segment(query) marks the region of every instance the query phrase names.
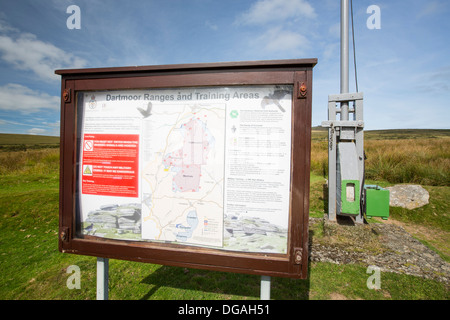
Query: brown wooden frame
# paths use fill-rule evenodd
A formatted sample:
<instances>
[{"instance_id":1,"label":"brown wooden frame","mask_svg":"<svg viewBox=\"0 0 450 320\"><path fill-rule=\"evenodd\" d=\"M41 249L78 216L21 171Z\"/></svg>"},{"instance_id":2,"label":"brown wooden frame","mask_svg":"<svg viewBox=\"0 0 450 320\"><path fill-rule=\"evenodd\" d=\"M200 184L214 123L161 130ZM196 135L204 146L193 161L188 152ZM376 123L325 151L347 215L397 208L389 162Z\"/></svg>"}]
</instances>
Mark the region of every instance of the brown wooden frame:
<instances>
[{"instance_id":1,"label":"brown wooden frame","mask_svg":"<svg viewBox=\"0 0 450 320\"><path fill-rule=\"evenodd\" d=\"M56 70L55 73L62 76L61 97L60 205L59 216L59 250L63 252L117 259L131 260L165 265L272 276L299 278L307 278L310 163L312 87L312 70L318 59L299 59L295 60L283 60L152 66L86 69ZM292 117L290 217L288 235L288 254L246 253L184 245L150 242L115 240L90 236L80 237L76 236L75 195L77 179L76 169L77 149L76 97L78 92L83 91L191 87L251 85L267 85L286 84L293 85Z\"/></svg>"}]
</instances>

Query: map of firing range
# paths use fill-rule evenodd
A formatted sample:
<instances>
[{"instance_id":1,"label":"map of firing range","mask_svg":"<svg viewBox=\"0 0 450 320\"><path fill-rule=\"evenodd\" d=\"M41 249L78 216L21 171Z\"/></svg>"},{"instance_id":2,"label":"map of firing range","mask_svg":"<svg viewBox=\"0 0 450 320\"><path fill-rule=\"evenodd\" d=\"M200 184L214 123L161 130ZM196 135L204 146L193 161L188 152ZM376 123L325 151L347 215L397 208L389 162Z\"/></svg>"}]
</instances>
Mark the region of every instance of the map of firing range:
<instances>
[{"instance_id":1,"label":"map of firing range","mask_svg":"<svg viewBox=\"0 0 450 320\"><path fill-rule=\"evenodd\" d=\"M145 182L143 186L144 199L143 214L143 238L151 240L178 241L210 246L222 247L223 191L222 187L224 167L224 142L214 138L218 135L223 135L225 112L225 105L218 104L213 106L178 106L162 107L155 112L161 117L146 120L143 129L143 138L150 143L146 148L150 156L149 161L144 161L143 178ZM162 143L156 146L154 140L156 130Z\"/></svg>"}]
</instances>

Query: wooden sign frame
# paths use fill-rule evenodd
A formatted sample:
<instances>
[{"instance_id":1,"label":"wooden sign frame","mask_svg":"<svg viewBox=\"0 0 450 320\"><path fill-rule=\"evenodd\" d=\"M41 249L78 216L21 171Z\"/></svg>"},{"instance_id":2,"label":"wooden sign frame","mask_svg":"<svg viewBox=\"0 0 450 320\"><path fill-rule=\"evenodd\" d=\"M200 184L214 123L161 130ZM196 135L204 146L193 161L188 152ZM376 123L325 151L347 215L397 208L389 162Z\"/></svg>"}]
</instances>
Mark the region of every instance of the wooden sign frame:
<instances>
[{"instance_id":1,"label":"wooden sign frame","mask_svg":"<svg viewBox=\"0 0 450 320\"><path fill-rule=\"evenodd\" d=\"M108 68L57 70L55 73L62 76L61 97L61 125L59 240L59 250L62 252L175 266L280 277L307 278L310 164L312 85L312 70L318 59L285 60L151 66ZM80 136L80 95L99 92L133 90L155 90L175 88L181 91L187 88L238 88L243 86L288 86L292 87L291 128L284 128L290 133L291 153L289 176L289 206L287 236L287 249L285 253L249 252L225 250L211 247L160 241L140 241L113 239L80 233L80 219L77 215L79 205L81 141Z\"/></svg>"}]
</instances>

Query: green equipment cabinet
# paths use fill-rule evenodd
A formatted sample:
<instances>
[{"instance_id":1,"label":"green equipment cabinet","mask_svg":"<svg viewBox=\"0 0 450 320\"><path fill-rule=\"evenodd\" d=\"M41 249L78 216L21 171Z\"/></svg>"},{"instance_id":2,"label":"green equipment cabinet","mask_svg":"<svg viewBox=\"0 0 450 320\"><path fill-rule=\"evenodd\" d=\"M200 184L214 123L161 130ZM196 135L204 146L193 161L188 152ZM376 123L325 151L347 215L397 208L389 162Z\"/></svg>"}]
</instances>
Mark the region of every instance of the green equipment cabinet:
<instances>
[{"instance_id":1,"label":"green equipment cabinet","mask_svg":"<svg viewBox=\"0 0 450 320\"><path fill-rule=\"evenodd\" d=\"M364 185L365 193L365 209L367 218L376 217L380 217L384 220L387 220L389 216L389 190L383 188L379 186L373 185Z\"/></svg>"}]
</instances>

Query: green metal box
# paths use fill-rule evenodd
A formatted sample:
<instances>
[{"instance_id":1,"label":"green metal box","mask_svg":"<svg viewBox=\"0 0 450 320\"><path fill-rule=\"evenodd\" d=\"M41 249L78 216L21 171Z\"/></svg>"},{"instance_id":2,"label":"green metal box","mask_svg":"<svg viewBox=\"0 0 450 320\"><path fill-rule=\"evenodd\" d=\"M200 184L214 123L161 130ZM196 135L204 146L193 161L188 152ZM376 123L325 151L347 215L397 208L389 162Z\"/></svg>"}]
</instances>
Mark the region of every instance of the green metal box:
<instances>
[{"instance_id":1,"label":"green metal box","mask_svg":"<svg viewBox=\"0 0 450 320\"><path fill-rule=\"evenodd\" d=\"M376 217L382 217L382 219L387 220L389 216L389 192L390 191L378 186L369 185L365 185L365 194L366 216L367 218Z\"/></svg>"}]
</instances>

